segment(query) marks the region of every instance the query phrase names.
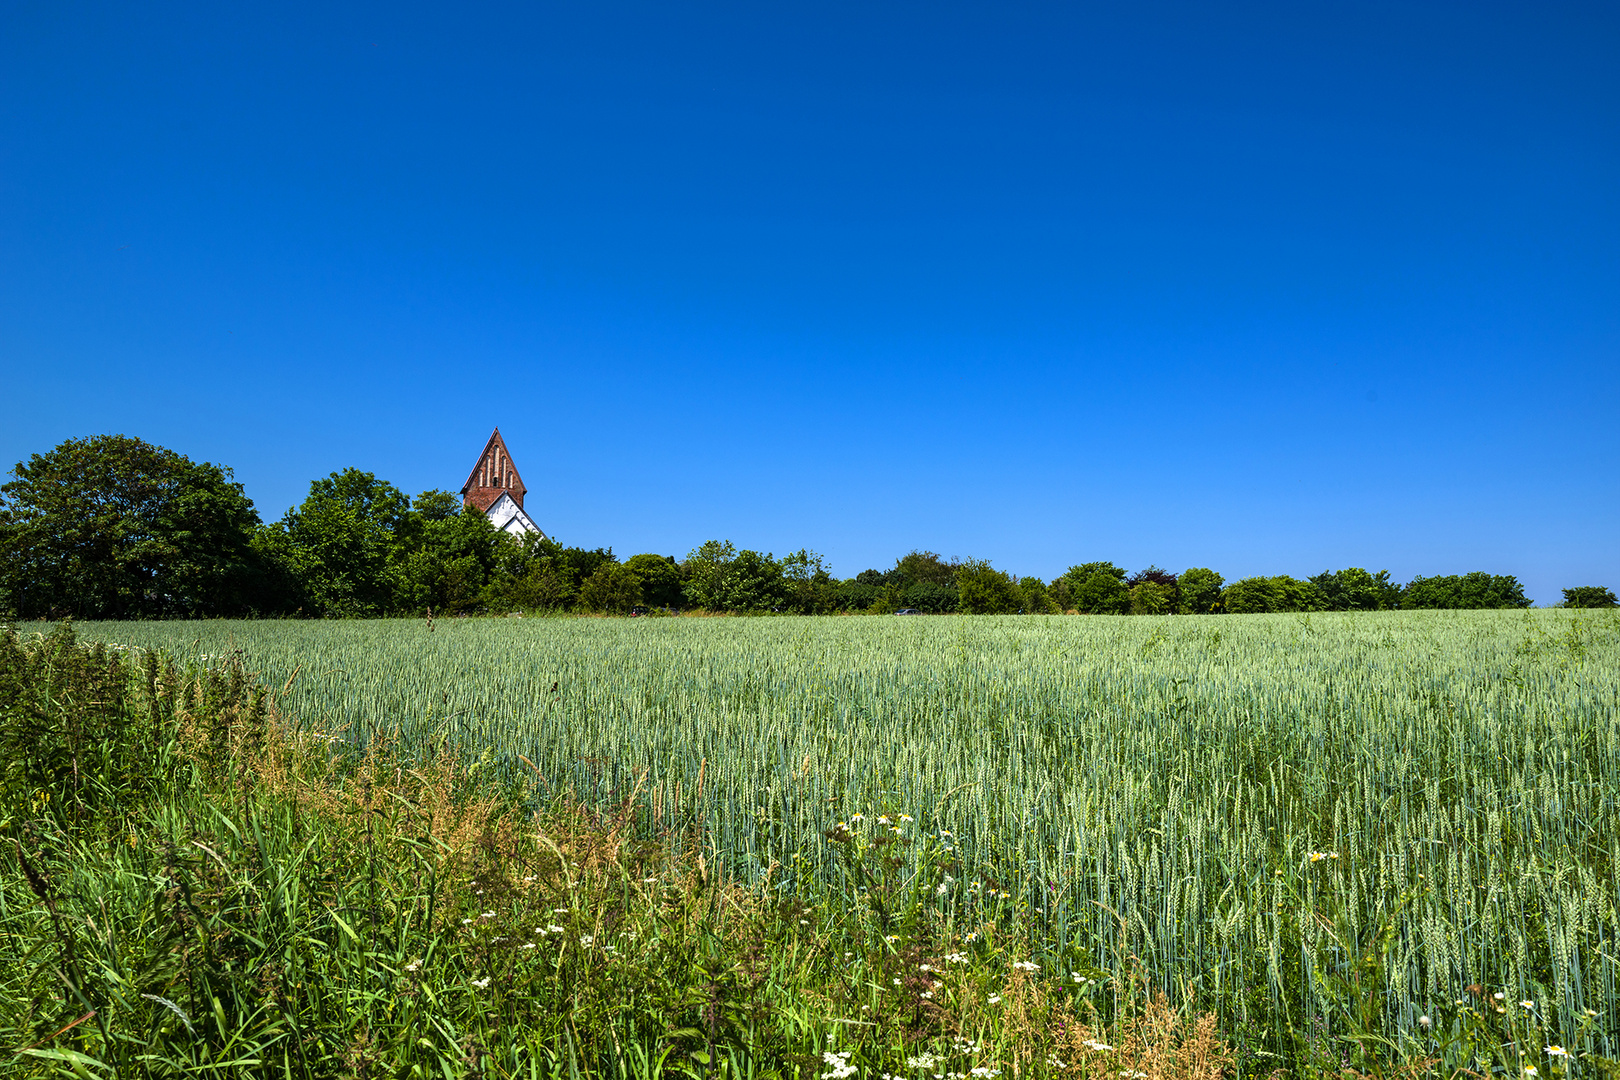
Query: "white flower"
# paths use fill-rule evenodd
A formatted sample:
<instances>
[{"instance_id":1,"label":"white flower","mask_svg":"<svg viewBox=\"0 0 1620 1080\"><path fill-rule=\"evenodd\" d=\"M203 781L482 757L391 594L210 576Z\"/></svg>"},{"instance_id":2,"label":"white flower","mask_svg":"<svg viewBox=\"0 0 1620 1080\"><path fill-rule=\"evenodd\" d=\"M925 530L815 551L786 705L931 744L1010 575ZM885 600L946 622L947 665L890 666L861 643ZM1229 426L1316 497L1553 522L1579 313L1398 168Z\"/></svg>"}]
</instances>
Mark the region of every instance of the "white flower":
<instances>
[{"instance_id":1,"label":"white flower","mask_svg":"<svg viewBox=\"0 0 1620 1080\"><path fill-rule=\"evenodd\" d=\"M590 935L581 935L579 940L582 947L589 948L594 944L594 936Z\"/></svg>"},{"instance_id":2,"label":"white flower","mask_svg":"<svg viewBox=\"0 0 1620 1080\"><path fill-rule=\"evenodd\" d=\"M487 911L481 914L481 918L492 918L496 916L496 912L492 911Z\"/></svg>"},{"instance_id":3,"label":"white flower","mask_svg":"<svg viewBox=\"0 0 1620 1080\"><path fill-rule=\"evenodd\" d=\"M1522 1000L1519 1002L1520 1006L1528 1010L1534 1008L1534 1002L1530 1000Z\"/></svg>"},{"instance_id":4,"label":"white flower","mask_svg":"<svg viewBox=\"0 0 1620 1080\"><path fill-rule=\"evenodd\" d=\"M1101 1052L1111 1052L1114 1048L1107 1044L1101 1042L1087 1039L1084 1043L1085 1046L1094 1051Z\"/></svg>"},{"instance_id":5,"label":"white flower","mask_svg":"<svg viewBox=\"0 0 1620 1080\"><path fill-rule=\"evenodd\" d=\"M1535 1065L1525 1065L1523 1071L1524 1075L1528 1077L1535 1077L1538 1071Z\"/></svg>"},{"instance_id":6,"label":"white flower","mask_svg":"<svg viewBox=\"0 0 1620 1080\"><path fill-rule=\"evenodd\" d=\"M928 1070L934 1068L939 1059L933 1054L926 1052L915 1056L907 1056L906 1063L908 1068Z\"/></svg>"},{"instance_id":7,"label":"white flower","mask_svg":"<svg viewBox=\"0 0 1620 1080\"><path fill-rule=\"evenodd\" d=\"M488 976L480 980L471 980L472 985L480 989L487 988L491 980Z\"/></svg>"},{"instance_id":8,"label":"white flower","mask_svg":"<svg viewBox=\"0 0 1620 1080\"><path fill-rule=\"evenodd\" d=\"M536 947L535 943L530 942L520 946L524 949L532 949Z\"/></svg>"},{"instance_id":9,"label":"white flower","mask_svg":"<svg viewBox=\"0 0 1620 1080\"><path fill-rule=\"evenodd\" d=\"M418 972L421 968L421 963L419 959L414 959L406 965L405 964L404 970L408 972Z\"/></svg>"},{"instance_id":10,"label":"white flower","mask_svg":"<svg viewBox=\"0 0 1620 1080\"><path fill-rule=\"evenodd\" d=\"M1571 1056L1567 1050L1560 1045L1554 1044L1545 1047L1545 1051L1549 1056L1561 1058L1567 1058Z\"/></svg>"},{"instance_id":11,"label":"white flower","mask_svg":"<svg viewBox=\"0 0 1620 1080\"><path fill-rule=\"evenodd\" d=\"M473 919L469 918L465 918L461 920L461 925L467 925L473 922Z\"/></svg>"},{"instance_id":12,"label":"white flower","mask_svg":"<svg viewBox=\"0 0 1620 1080\"><path fill-rule=\"evenodd\" d=\"M970 1075L974 1077L987 1078L992 1078L1000 1075L1000 1070L984 1066L979 1066L970 1070Z\"/></svg>"},{"instance_id":13,"label":"white flower","mask_svg":"<svg viewBox=\"0 0 1620 1080\"><path fill-rule=\"evenodd\" d=\"M857 1070L856 1066L849 1064L848 1059L850 1055L850 1051L836 1052L828 1052L823 1053L823 1061L831 1068L820 1076L825 1080L841 1080L854 1074Z\"/></svg>"},{"instance_id":14,"label":"white flower","mask_svg":"<svg viewBox=\"0 0 1620 1080\"><path fill-rule=\"evenodd\" d=\"M1035 972L1039 970L1039 965L1033 962L1027 961L1016 961L1011 964L1013 968L1030 972Z\"/></svg>"},{"instance_id":15,"label":"white flower","mask_svg":"<svg viewBox=\"0 0 1620 1080\"><path fill-rule=\"evenodd\" d=\"M899 815L899 821L903 823L909 823L915 820L911 815L903 813Z\"/></svg>"},{"instance_id":16,"label":"white flower","mask_svg":"<svg viewBox=\"0 0 1620 1080\"><path fill-rule=\"evenodd\" d=\"M1418 1022L1420 1028L1426 1031L1430 1029L1432 1025L1432 1019L1426 1015L1420 1015Z\"/></svg>"},{"instance_id":17,"label":"white flower","mask_svg":"<svg viewBox=\"0 0 1620 1080\"><path fill-rule=\"evenodd\" d=\"M941 882L936 888L935 892L937 896L944 896L949 890L948 884Z\"/></svg>"},{"instance_id":18,"label":"white flower","mask_svg":"<svg viewBox=\"0 0 1620 1080\"><path fill-rule=\"evenodd\" d=\"M988 999L988 1003L992 1005L998 1004L1003 1000L1000 994L991 994Z\"/></svg>"},{"instance_id":19,"label":"white flower","mask_svg":"<svg viewBox=\"0 0 1620 1080\"><path fill-rule=\"evenodd\" d=\"M565 928L555 924L549 924L547 928L548 931L553 934L560 934L565 932Z\"/></svg>"},{"instance_id":20,"label":"white flower","mask_svg":"<svg viewBox=\"0 0 1620 1080\"><path fill-rule=\"evenodd\" d=\"M968 958L964 953L958 952L954 952L949 954L945 958L948 963L964 964L968 964Z\"/></svg>"},{"instance_id":21,"label":"white flower","mask_svg":"<svg viewBox=\"0 0 1620 1080\"><path fill-rule=\"evenodd\" d=\"M1499 1001L1505 999L1505 992L1497 992L1493 994L1494 998Z\"/></svg>"},{"instance_id":22,"label":"white flower","mask_svg":"<svg viewBox=\"0 0 1620 1080\"><path fill-rule=\"evenodd\" d=\"M920 997L927 999L931 999L935 996L932 990L931 990L921 992Z\"/></svg>"}]
</instances>

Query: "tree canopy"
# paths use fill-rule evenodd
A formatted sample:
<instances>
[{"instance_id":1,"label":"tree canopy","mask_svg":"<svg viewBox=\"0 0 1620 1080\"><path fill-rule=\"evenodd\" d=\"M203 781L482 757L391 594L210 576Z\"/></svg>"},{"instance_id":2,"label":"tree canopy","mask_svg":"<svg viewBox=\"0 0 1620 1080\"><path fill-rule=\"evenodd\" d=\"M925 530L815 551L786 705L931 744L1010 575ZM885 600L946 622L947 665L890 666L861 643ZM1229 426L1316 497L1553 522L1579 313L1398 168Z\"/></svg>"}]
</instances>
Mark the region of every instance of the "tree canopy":
<instances>
[{"instance_id":1,"label":"tree canopy","mask_svg":"<svg viewBox=\"0 0 1620 1080\"><path fill-rule=\"evenodd\" d=\"M210 463L196 463L176 452L121 434L71 439L14 467L12 480L0 486L0 605L26 617L78 616L88 618L169 617L234 613L255 607L264 576L252 541L259 517L230 470Z\"/></svg>"}]
</instances>

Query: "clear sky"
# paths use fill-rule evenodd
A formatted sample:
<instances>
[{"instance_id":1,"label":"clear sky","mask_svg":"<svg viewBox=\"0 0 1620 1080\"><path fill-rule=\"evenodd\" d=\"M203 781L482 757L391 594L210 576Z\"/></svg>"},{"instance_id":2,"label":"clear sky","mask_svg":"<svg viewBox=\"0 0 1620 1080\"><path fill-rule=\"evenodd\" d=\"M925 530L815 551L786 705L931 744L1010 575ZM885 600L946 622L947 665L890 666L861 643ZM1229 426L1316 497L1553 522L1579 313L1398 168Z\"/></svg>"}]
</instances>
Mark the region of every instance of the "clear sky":
<instances>
[{"instance_id":1,"label":"clear sky","mask_svg":"<svg viewBox=\"0 0 1620 1080\"><path fill-rule=\"evenodd\" d=\"M356 465L407 489L458 488L497 424L526 480L531 516L565 543L682 555L709 537L778 553L808 545L845 577L919 547L1048 578L1081 561L1301 575L1353 564L1408 577L1479 569L1518 575L1539 603L1576 584L1620 584L1620 9L1611 3L945 4L95 4L9 4L0 25L0 469L71 436L121 431L233 469L267 520L279 517L319 475Z\"/></svg>"}]
</instances>

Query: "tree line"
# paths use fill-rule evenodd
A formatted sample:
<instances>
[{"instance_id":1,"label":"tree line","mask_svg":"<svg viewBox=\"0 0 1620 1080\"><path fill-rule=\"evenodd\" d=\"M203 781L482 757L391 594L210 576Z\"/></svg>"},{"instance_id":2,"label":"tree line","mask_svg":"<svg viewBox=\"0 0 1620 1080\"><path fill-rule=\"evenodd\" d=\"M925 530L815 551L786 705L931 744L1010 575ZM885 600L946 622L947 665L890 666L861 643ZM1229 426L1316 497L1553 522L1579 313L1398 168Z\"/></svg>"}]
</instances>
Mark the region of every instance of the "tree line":
<instances>
[{"instance_id":1,"label":"tree line","mask_svg":"<svg viewBox=\"0 0 1620 1080\"><path fill-rule=\"evenodd\" d=\"M1172 573L1153 566L1132 574L1110 562L1079 563L1052 580L1010 574L981 559L945 559L930 551L912 550L887 570L869 569L838 580L822 557L807 548L779 557L711 539L680 558L648 552L621 559L609 548L575 548L539 535L513 538L447 491L430 490L412 497L371 473L349 468L314 481L304 501L273 522L263 522L231 471L125 435L73 439L17 465L0 489L0 613L23 618L161 618L240 615L332 617L527 611L631 612L636 610L787 613L1188 614L1529 607L1516 577L1476 572L1393 582L1388 572L1349 567L1300 580L1283 574L1230 581L1207 567ZM1613 607L1617 597L1608 587L1565 588L1565 606Z\"/></svg>"}]
</instances>

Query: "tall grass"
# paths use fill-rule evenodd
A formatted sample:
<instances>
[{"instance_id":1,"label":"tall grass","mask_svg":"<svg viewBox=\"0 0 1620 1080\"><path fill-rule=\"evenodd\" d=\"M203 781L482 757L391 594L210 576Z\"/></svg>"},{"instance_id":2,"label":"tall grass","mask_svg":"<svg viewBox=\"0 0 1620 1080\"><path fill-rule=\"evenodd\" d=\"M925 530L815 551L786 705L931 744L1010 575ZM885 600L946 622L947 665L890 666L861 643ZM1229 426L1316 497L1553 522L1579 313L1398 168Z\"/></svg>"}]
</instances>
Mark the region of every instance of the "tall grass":
<instances>
[{"instance_id":1,"label":"tall grass","mask_svg":"<svg viewBox=\"0 0 1620 1080\"><path fill-rule=\"evenodd\" d=\"M409 754L456 746L490 775L538 775L547 789L609 806L639 786L651 827L700 827L728 874L798 897L861 885L825 833L856 815L909 814L959 862L930 903L962 927L1023 927L1040 946L1040 962L1067 978L1118 977L1133 962L1168 997L1212 1010L1254 1063L1309 1060L1350 1037L1370 1055L1419 1052L1471 1067L1485 1044L1531 1052L1530 1037L1575 1051L1613 1057L1619 1032L1620 885L1620 622L1611 614L1537 611L1232 617L705 620L499 620L422 622L105 624L82 629L106 640L241 657L280 687L300 724L363 745L384 737Z\"/></svg>"}]
</instances>

